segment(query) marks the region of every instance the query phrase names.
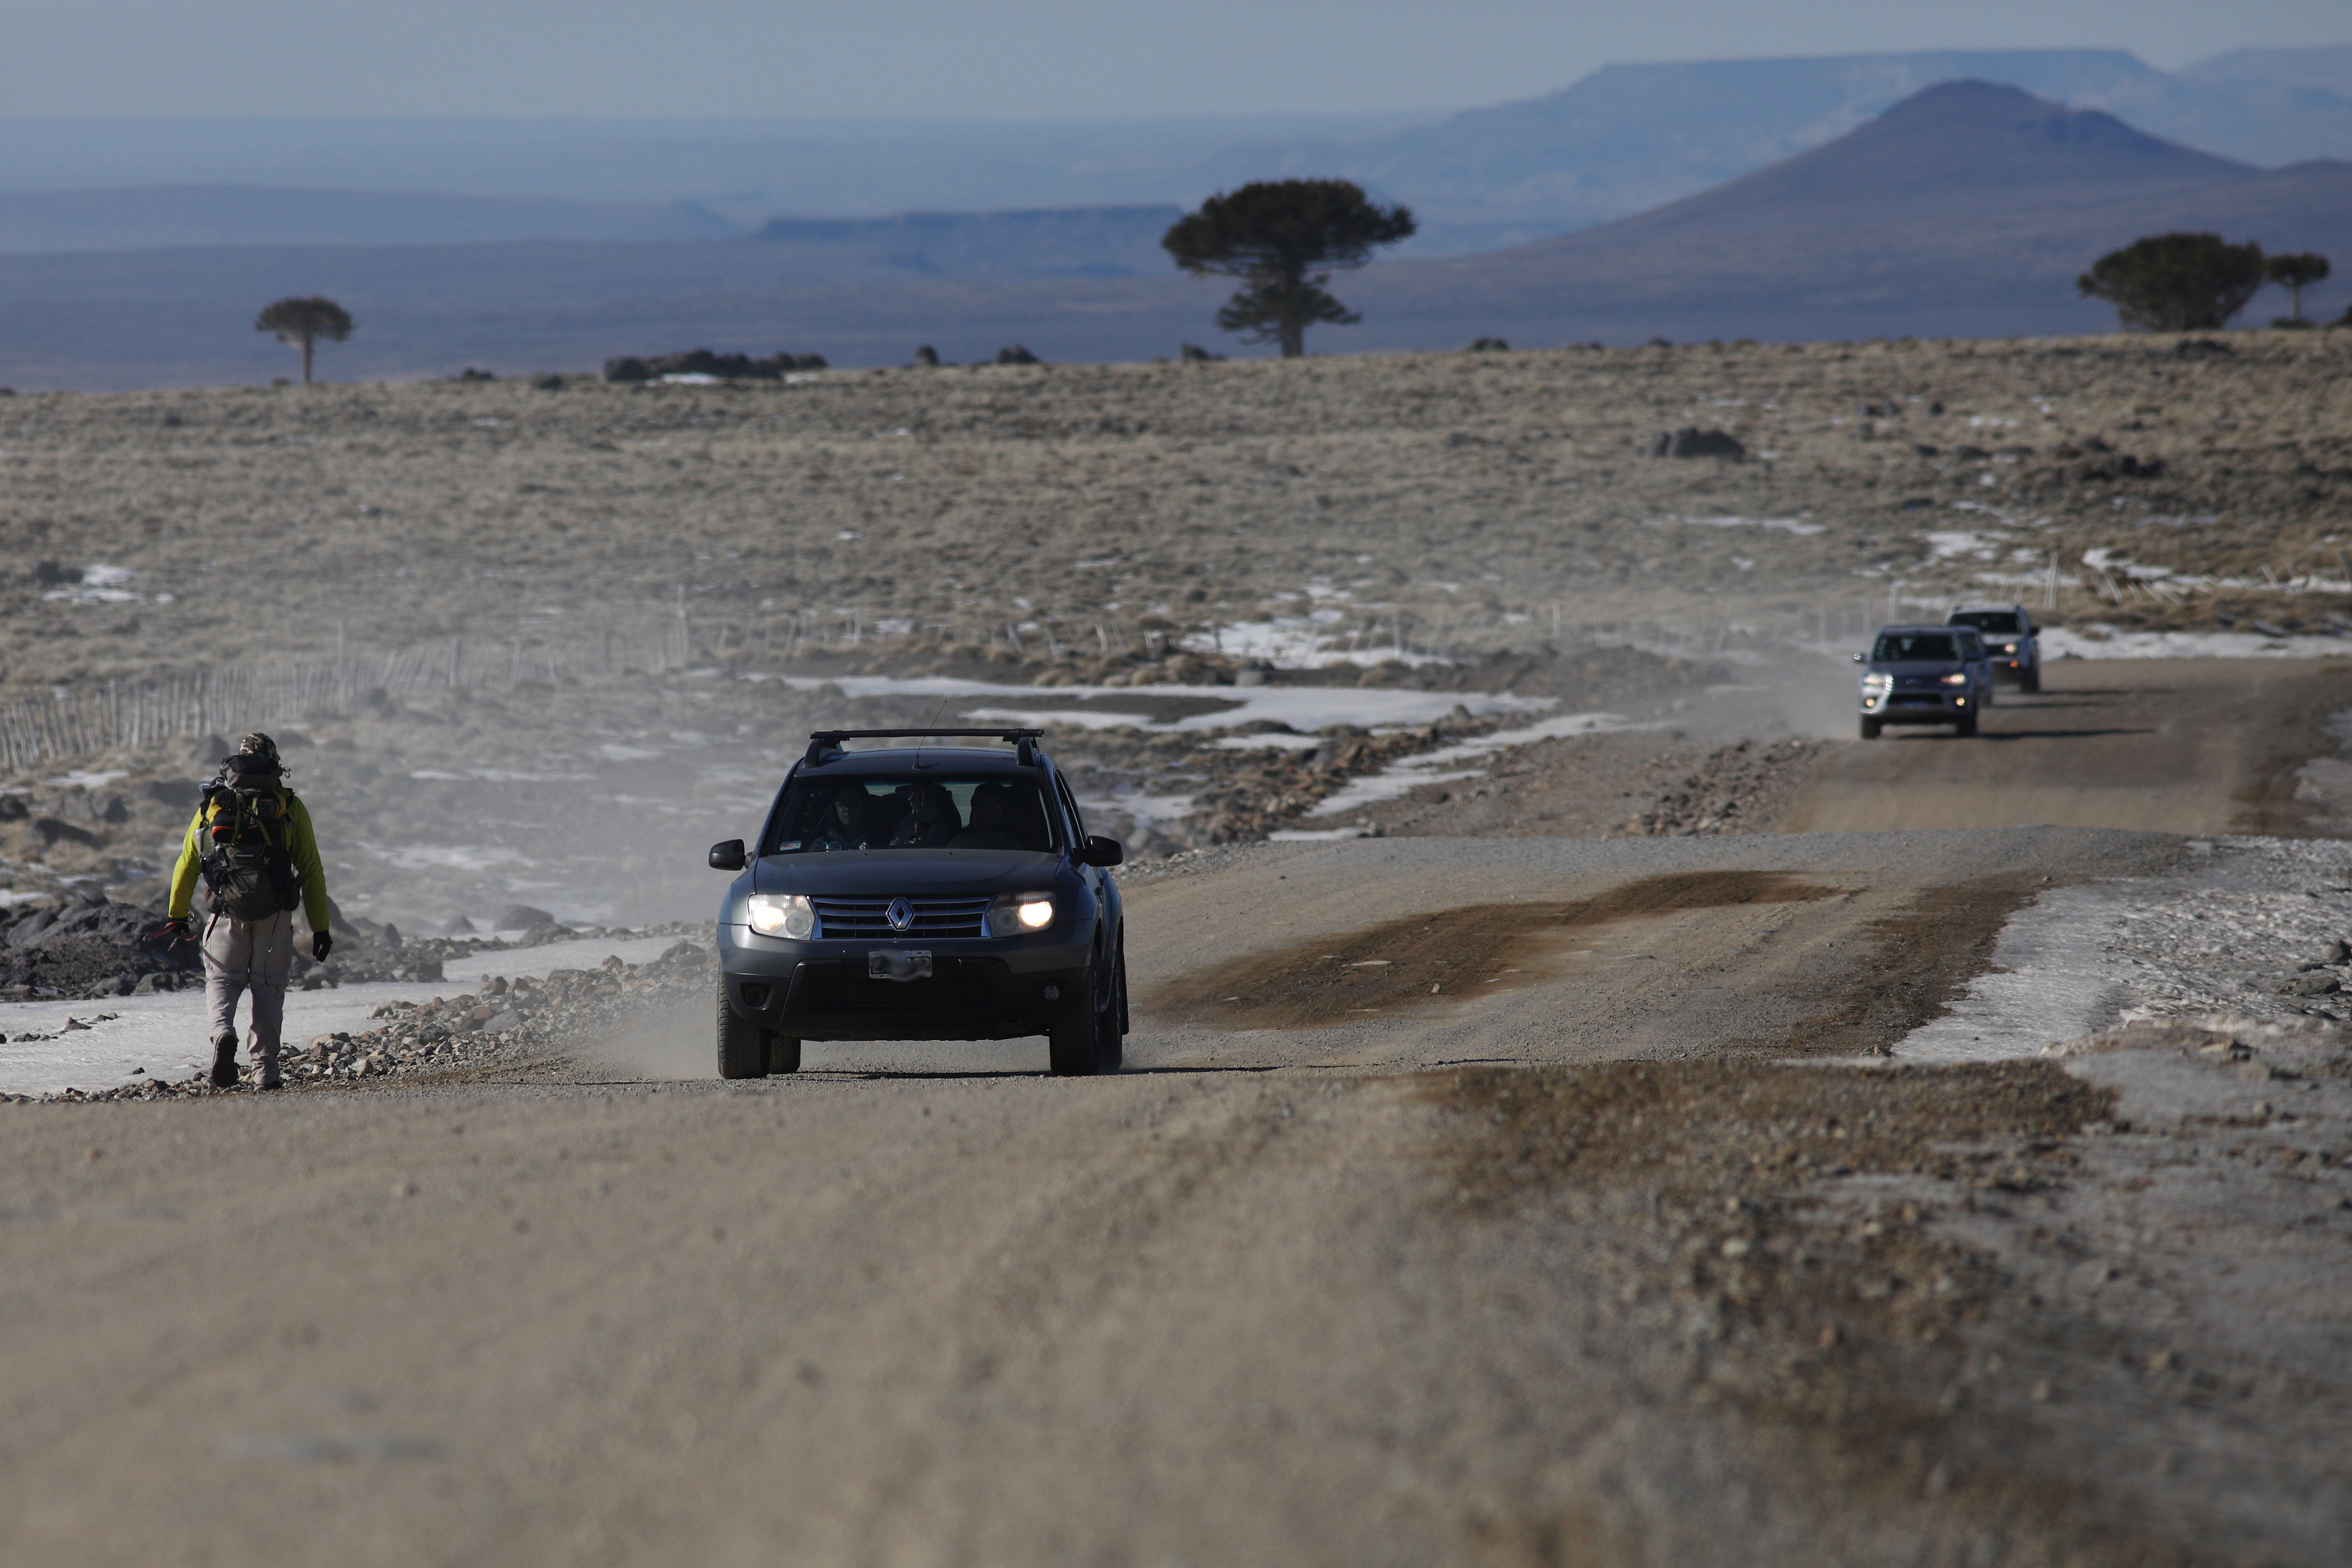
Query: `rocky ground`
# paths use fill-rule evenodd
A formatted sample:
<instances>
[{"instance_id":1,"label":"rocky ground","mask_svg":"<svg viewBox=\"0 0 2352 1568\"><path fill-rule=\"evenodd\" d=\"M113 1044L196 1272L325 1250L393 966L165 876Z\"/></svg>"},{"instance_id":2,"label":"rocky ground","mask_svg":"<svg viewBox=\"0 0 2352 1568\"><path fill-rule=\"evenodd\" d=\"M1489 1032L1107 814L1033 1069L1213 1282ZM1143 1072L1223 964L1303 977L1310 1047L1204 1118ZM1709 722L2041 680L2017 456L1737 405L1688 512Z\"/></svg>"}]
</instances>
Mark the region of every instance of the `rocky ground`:
<instances>
[{"instance_id":1,"label":"rocky ground","mask_svg":"<svg viewBox=\"0 0 2352 1568\"><path fill-rule=\"evenodd\" d=\"M1137 1071L1099 1083L1043 1082L1032 1046L856 1055L768 1084L705 1084L709 966L689 934L656 961L485 982L292 1048L287 1094L156 1082L75 1098L189 1103L18 1106L0 1228L15 1288L2 1469L36 1479L0 1549L141 1561L192 1534L247 1561L299 1560L284 1519L352 1521L363 1561L992 1559L2321 1564L2346 1555L2340 1319L2352 928L2332 841L1949 831L1963 805L2092 800L2103 827L2144 827L2161 783L2180 831L2334 831L2300 793L2329 746L2332 665L2182 697L2121 681L1994 710L1979 747L1854 748L1841 653L1879 619L2021 595L2067 628L2352 632L2352 345L2337 333L2230 339L1684 348L1229 364L838 373L748 387L463 384L0 399L0 703L49 747L0 783L7 981L101 998L174 970L138 949L200 778L240 730L268 719L320 824L352 937L327 969L421 976L490 928L530 938L708 915L704 845L745 831L810 727L1038 714L1096 813L1135 843ZM1834 782L1892 810L1876 836L1770 839ZM152 686L166 738L77 742L62 686L86 720ZM162 1462L195 1466L205 1518L88 1479ZM2200 750L2232 705L2268 725L2252 774ZM1656 434L1727 430L1741 460L1641 455ZM2063 981L2102 1030L2041 1030L2032 988ZM2011 1061L1929 1067L1901 1051L1933 1029ZM300 661L307 683L193 688L194 674ZM287 1459L288 1512L241 1487L257 1454ZM1456 757L1389 795L1363 789L1401 760ZM1392 722L1343 706L1404 692L1431 704ZM694 1016L679 1053L614 1054ZM1548 714L1606 725L1502 744ZM1252 693L1320 705L1247 717ZM1394 841L1265 844L1281 831Z\"/></svg>"},{"instance_id":2,"label":"rocky ground","mask_svg":"<svg viewBox=\"0 0 2352 1568\"><path fill-rule=\"evenodd\" d=\"M66 691L85 715L144 704L141 746L79 743L49 708L8 710L49 749L0 786L0 872L21 892L100 877L113 896L143 903L218 744L266 719L326 821L352 909L434 931L518 899L593 923L685 917L706 894L674 870L756 810L807 727L824 722L920 723L943 711L937 698L841 698L772 678L946 674L1019 686L1331 683L1528 694L1662 720L1692 688L1851 643L1888 614L1935 614L1953 597L2026 598L2064 625L2342 634L2352 476L2342 334L2242 335L2216 348L2150 339L1576 350L1242 363L846 372L709 387L502 382L12 398L0 409L0 704ZM1145 852L1268 831L1313 804L1360 744L1306 763L1098 729L1060 743L1092 758L1100 795L1191 797L1192 816L1124 823ZM1659 430L1723 427L1744 444L1743 460L1642 456ZM1693 744L1775 738L1761 712L1753 727ZM1669 809L1630 798L1622 821Z\"/></svg>"},{"instance_id":3,"label":"rocky ground","mask_svg":"<svg viewBox=\"0 0 2352 1568\"><path fill-rule=\"evenodd\" d=\"M280 1067L289 1091L350 1086L360 1081L447 1086L519 1066L567 1058L643 1023L647 1017L709 999L718 980L709 947L681 939L652 962L633 965L613 956L593 970L555 969L541 979L491 976L478 992L383 1003L370 1017L384 1020L374 1028L285 1042ZM239 1084L216 1090L201 1070L184 1080L147 1078L98 1091L69 1090L47 1099L63 1102L140 1101L258 1092L253 1062L241 1054ZM405 966L403 973L377 977L431 981L440 979L438 962L424 958ZM334 964L312 971L323 980ZM200 973L184 983L201 988Z\"/></svg>"}]
</instances>

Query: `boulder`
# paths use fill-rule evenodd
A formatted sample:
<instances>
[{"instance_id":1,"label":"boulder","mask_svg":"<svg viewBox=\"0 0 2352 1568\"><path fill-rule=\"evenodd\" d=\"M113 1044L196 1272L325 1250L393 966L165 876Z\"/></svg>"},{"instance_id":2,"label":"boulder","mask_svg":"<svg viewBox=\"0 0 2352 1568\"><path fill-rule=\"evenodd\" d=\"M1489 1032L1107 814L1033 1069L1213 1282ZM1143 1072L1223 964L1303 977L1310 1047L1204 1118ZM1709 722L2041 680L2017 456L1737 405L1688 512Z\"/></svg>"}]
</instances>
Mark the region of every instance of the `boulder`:
<instances>
[{"instance_id":1,"label":"boulder","mask_svg":"<svg viewBox=\"0 0 2352 1568\"><path fill-rule=\"evenodd\" d=\"M994 362L1000 365L1031 365L1042 363L1039 359L1024 346L1016 344L998 350Z\"/></svg>"},{"instance_id":2,"label":"boulder","mask_svg":"<svg viewBox=\"0 0 2352 1568\"><path fill-rule=\"evenodd\" d=\"M920 346L915 350L912 361L912 368L938 368L941 360L933 345L925 344Z\"/></svg>"},{"instance_id":3,"label":"boulder","mask_svg":"<svg viewBox=\"0 0 2352 1568\"><path fill-rule=\"evenodd\" d=\"M193 810L201 797L201 786L193 779L152 779L141 786L138 794L145 800L175 810Z\"/></svg>"},{"instance_id":4,"label":"boulder","mask_svg":"<svg viewBox=\"0 0 2352 1568\"><path fill-rule=\"evenodd\" d=\"M1192 363L1222 362L1227 356L1214 353L1198 345L1187 343L1181 346L1179 357L1181 362Z\"/></svg>"},{"instance_id":5,"label":"boulder","mask_svg":"<svg viewBox=\"0 0 2352 1568\"><path fill-rule=\"evenodd\" d=\"M558 925L556 917L550 912L520 904L508 906L499 913L493 923L494 930L530 930L536 927Z\"/></svg>"},{"instance_id":6,"label":"boulder","mask_svg":"<svg viewBox=\"0 0 2352 1568\"><path fill-rule=\"evenodd\" d=\"M100 840L97 834L52 816L44 816L32 819L31 829L46 845L54 845L62 841L94 849L100 847Z\"/></svg>"},{"instance_id":7,"label":"boulder","mask_svg":"<svg viewBox=\"0 0 2352 1568\"><path fill-rule=\"evenodd\" d=\"M1642 450L1648 456L1680 458L1717 457L1738 462L1746 456L1745 445L1721 429L1700 430L1692 426L1653 436Z\"/></svg>"},{"instance_id":8,"label":"boulder","mask_svg":"<svg viewBox=\"0 0 2352 1568\"><path fill-rule=\"evenodd\" d=\"M1498 337L1481 337L1471 342L1464 351L1473 353L1507 352L1509 348L1507 341Z\"/></svg>"}]
</instances>

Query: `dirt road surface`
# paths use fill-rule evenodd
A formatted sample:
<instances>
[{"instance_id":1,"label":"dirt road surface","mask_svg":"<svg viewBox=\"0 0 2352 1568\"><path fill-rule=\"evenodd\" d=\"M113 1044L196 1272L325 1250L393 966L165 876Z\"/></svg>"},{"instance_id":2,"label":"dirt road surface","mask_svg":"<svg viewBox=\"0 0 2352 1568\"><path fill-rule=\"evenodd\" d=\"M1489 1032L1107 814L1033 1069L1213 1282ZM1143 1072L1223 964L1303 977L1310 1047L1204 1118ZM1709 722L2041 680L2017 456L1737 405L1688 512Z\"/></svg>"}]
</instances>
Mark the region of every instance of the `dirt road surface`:
<instances>
[{"instance_id":1,"label":"dirt road surface","mask_svg":"<svg viewBox=\"0 0 2352 1568\"><path fill-rule=\"evenodd\" d=\"M2331 749L2323 734L2352 687L2352 661L2059 661L2046 666L2042 694L2030 697L2004 687L1972 741L1959 741L1944 727L1889 727L1877 742L1837 748L1780 825L1792 831L1871 831L1936 823L1958 828L2051 824L2125 826L2166 832L2294 833L2310 815L2297 795L2305 761Z\"/></svg>"},{"instance_id":2,"label":"dirt road surface","mask_svg":"<svg viewBox=\"0 0 2352 1568\"><path fill-rule=\"evenodd\" d=\"M1248 847L1131 884L1129 1071L1100 1082L1043 1078L1042 1044L814 1048L798 1078L719 1085L698 1019L490 1080L156 1105L0 1107L9 1156L0 1178L0 1561L85 1563L2328 1563L2352 1540L2341 1434L2352 1397L2326 1316L2352 1232L2339 1167L2352 1139L2352 1056L2323 1039L2293 1063L2191 1041L2156 1089L2035 1060L1941 1069L1866 1064L1990 966L2003 921L2047 887L2122 877L2160 894L2191 855L2140 821L2210 832L2296 774L2167 717L2182 701L2314 744L2321 679L2098 667L2000 710L1973 746L1921 737L1830 747L1804 809L1824 821L1889 797L1883 831L1604 840L1402 838ZM2011 793L2063 827L1930 828L2001 779L2082 779ZM2299 1172L2251 1219L2214 1183ZM2222 1314L2196 1291L2242 1266L2294 1289L2245 1288Z\"/></svg>"}]
</instances>

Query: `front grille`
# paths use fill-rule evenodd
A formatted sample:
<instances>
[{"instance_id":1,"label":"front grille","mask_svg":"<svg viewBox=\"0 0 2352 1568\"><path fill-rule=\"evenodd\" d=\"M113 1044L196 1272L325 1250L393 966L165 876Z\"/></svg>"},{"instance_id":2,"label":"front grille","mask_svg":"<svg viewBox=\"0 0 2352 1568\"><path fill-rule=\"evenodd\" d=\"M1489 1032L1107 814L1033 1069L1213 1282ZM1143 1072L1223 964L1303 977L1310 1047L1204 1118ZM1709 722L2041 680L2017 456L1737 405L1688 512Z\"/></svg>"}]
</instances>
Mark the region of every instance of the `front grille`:
<instances>
[{"instance_id":1,"label":"front grille","mask_svg":"<svg viewBox=\"0 0 2352 1568\"><path fill-rule=\"evenodd\" d=\"M819 920L817 936L827 939L946 937L979 936L984 935L984 915L992 899L985 895L978 897L907 899L913 919L904 931L895 930L887 918L893 898L842 898L819 896L811 899Z\"/></svg>"},{"instance_id":2,"label":"front grille","mask_svg":"<svg viewBox=\"0 0 2352 1568\"><path fill-rule=\"evenodd\" d=\"M823 966L811 968L799 1005L810 1013L849 1013L867 1011L928 1011L992 1012L997 1005L997 989L986 970L973 971L958 967L927 979L898 982L874 979L840 966Z\"/></svg>"}]
</instances>

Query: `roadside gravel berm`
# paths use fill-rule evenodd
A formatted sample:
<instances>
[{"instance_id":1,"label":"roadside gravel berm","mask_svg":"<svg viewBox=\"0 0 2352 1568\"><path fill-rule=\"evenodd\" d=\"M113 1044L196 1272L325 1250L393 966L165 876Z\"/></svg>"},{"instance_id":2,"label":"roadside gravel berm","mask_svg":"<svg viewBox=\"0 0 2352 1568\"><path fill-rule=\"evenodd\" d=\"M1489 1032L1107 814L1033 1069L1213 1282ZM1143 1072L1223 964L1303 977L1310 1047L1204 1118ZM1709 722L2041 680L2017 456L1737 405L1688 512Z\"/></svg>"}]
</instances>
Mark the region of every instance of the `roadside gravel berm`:
<instances>
[{"instance_id":1,"label":"roadside gravel berm","mask_svg":"<svg viewBox=\"0 0 2352 1568\"><path fill-rule=\"evenodd\" d=\"M163 935L181 936L188 932L196 882L205 882L207 908L201 945L206 980L212 1085L228 1089L237 1082L236 1009L239 995L251 992L249 1040L258 1086L266 1091L282 1087L278 1064L285 994L294 954L293 912L299 907L310 926L310 956L323 962L331 947L330 904L312 824L306 807L287 785L276 745L268 735L247 734L203 792L173 871Z\"/></svg>"}]
</instances>

